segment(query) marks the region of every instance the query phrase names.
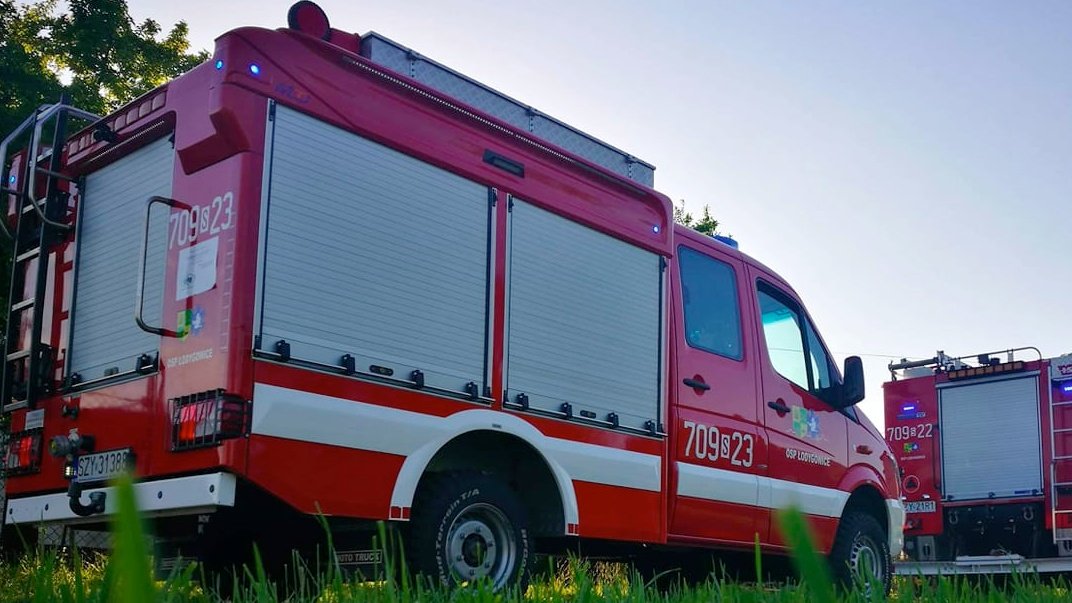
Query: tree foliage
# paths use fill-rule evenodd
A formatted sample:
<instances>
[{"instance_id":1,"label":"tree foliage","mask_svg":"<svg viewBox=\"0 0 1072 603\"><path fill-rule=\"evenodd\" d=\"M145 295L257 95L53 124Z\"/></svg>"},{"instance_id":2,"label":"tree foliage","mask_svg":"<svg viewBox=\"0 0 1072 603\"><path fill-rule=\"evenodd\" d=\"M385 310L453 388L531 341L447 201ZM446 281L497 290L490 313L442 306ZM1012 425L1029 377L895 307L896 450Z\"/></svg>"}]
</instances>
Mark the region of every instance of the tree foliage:
<instances>
[{"instance_id":1,"label":"tree foliage","mask_svg":"<svg viewBox=\"0 0 1072 603\"><path fill-rule=\"evenodd\" d=\"M674 206L674 222L693 229L703 234L710 236L714 236L723 234L719 230L720 222L711 216L709 205L704 205L701 217L697 220L685 209L684 200L682 200L679 205Z\"/></svg>"},{"instance_id":2,"label":"tree foliage","mask_svg":"<svg viewBox=\"0 0 1072 603\"><path fill-rule=\"evenodd\" d=\"M54 0L43 0L27 4L17 3L13 0L0 0L0 135L6 135L38 106L56 101L62 92L68 93L75 106L99 114L105 114L207 59L208 52L189 53L188 26L181 21L165 34L157 22L150 18L137 25L131 17L125 0L69 0L61 4Z\"/></svg>"}]
</instances>

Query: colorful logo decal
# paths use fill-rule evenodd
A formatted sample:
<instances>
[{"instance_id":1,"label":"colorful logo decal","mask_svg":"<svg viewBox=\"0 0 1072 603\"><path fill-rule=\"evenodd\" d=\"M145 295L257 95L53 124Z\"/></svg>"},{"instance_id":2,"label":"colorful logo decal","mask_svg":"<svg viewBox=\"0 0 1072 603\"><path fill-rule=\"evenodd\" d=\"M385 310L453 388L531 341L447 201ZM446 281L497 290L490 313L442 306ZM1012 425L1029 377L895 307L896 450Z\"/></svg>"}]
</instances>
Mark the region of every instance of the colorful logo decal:
<instances>
[{"instance_id":1,"label":"colorful logo decal","mask_svg":"<svg viewBox=\"0 0 1072 603\"><path fill-rule=\"evenodd\" d=\"M192 335L196 336L200 334L205 325L205 317L203 309L198 306L191 309L178 312L177 317L177 332L181 340L186 338L187 336Z\"/></svg>"},{"instance_id":2,"label":"colorful logo decal","mask_svg":"<svg viewBox=\"0 0 1072 603\"><path fill-rule=\"evenodd\" d=\"M919 400L902 403L899 410L897 417L898 420L908 420L925 418L927 414L919 409Z\"/></svg>"},{"instance_id":3,"label":"colorful logo decal","mask_svg":"<svg viewBox=\"0 0 1072 603\"><path fill-rule=\"evenodd\" d=\"M821 439L821 431L819 419L815 412L799 406L792 406L793 427L793 431L798 437L808 439Z\"/></svg>"},{"instance_id":4,"label":"colorful logo decal","mask_svg":"<svg viewBox=\"0 0 1072 603\"><path fill-rule=\"evenodd\" d=\"M190 319L190 327L192 335L199 335L204 326L205 319L203 310L199 307L195 307L192 311Z\"/></svg>"},{"instance_id":5,"label":"colorful logo decal","mask_svg":"<svg viewBox=\"0 0 1072 603\"><path fill-rule=\"evenodd\" d=\"M908 442L903 445L903 451L906 453L911 453L919 450L920 446L917 442Z\"/></svg>"}]
</instances>

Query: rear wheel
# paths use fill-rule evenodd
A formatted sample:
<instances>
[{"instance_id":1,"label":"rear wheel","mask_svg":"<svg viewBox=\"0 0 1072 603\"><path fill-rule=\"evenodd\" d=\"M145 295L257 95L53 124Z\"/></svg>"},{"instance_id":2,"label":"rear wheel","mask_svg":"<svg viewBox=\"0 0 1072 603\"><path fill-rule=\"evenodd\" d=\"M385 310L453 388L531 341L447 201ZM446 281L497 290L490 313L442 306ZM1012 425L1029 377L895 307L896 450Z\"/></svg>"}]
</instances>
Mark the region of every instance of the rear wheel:
<instances>
[{"instance_id":1,"label":"rear wheel","mask_svg":"<svg viewBox=\"0 0 1072 603\"><path fill-rule=\"evenodd\" d=\"M514 493L504 484L488 475L472 472L429 474L418 496L410 523L408 553L412 567L418 572L448 587L486 579L497 591L516 585L523 589L531 576L534 552L524 510Z\"/></svg>"},{"instance_id":2,"label":"rear wheel","mask_svg":"<svg viewBox=\"0 0 1072 603\"><path fill-rule=\"evenodd\" d=\"M850 589L858 584L868 592L877 586L882 589L882 594L888 594L891 587L891 559L887 540L884 532L873 516L851 510L841 519L830 556L830 560L835 577L845 587Z\"/></svg>"}]
</instances>

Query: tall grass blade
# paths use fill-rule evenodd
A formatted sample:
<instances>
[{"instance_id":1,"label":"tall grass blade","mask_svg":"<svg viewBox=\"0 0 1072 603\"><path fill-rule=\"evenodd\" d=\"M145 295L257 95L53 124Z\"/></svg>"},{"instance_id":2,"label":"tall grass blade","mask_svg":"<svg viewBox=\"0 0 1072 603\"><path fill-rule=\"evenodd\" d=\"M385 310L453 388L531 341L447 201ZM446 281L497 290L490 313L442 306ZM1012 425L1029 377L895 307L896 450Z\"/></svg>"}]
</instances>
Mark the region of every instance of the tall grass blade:
<instances>
[{"instance_id":1,"label":"tall grass blade","mask_svg":"<svg viewBox=\"0 0 1072 603\"><path fill-rule=\"evenodd\" d=\"M810 600L820 603L832 603L836 601L832 581L826 561L816 550L809 528L801 512L795 508L789 508L777 512L778 523L784 538L790 548L792 561L810 595Z\"/></svg>"},{"instance_id":2,"label":"tall grass blade","mask_svg":"<svg viewBox=\"0 0 1072 603\"><path fill-rule=\"evenodd\" d=\"M762 558L759 533L758 532L754 534L754 562L756 581L757 586L764 584L764 576L762 570Z\"/></svg>"},{"instance_id":3,"label":"tall grass blade","mask_svg":"<svg viewBox=\"0 0 1072 603\"><path fill-rule=\"evenodd\" d=\"M116 499L117 512L113 520L113 553L111 564L115 566L115 600L127 602L148 602L154 600L155 596L152 575L143 527L137 509L132 479L129 474L122 474L115 482L114 495Z\"/></svg>"}]
</instances>

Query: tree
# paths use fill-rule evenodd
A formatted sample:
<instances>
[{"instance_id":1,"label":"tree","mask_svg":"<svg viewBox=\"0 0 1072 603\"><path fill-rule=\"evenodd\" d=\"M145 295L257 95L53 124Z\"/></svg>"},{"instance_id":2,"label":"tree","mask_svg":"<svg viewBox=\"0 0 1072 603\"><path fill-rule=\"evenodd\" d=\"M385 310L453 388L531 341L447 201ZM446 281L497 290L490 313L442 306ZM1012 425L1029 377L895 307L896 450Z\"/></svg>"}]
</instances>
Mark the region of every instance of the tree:
<instances>
[{"instance_id":1,"label":"tree","mask_svg":"<svg viewBox=\"0 0 1072 603\"><path fill-rule=\"evenodd\" d=\"M6 135L39 105L56 101L62 91L69 94L74 105L94 113L105 114L209 58L208 52L189 53L188 26L181 21L161 38L162 27L151 18L135 25L125 0L69 0L61 13L57 0L41 0L32 4L17 5L14 0L0 0L0 134Z\"/></svg>"},{"instance_id":2,"label":"tree","mask_svg":"<svg viewBox=\"0 0 1072 603\"><path fill-rule=\"evenodd\" d=\"M67 0L60 11L58 0L41 0L28 4L18 4L13 0L0 0L0 137L5 137L40 105L57 101L62 93L68 93L75 106L101 116L208 59L208 52L189 53L188 26L181 21L160 39L161 26L150 18L137 25L129 15L126 0ZM0 240L0 305L7 306L11 242ZM0 312L0 326L7 313Z\"/></svg>"},{"instance_id":3,"label":"tree","mask_svg":"<svg viewBox=\"0 0 1072 603\"><path fill-rule=\"evenodd\" d=\"M684 199L679 204L674 207L674 222L693 229L703 234L710 236L714 236L723 234L719 230L720 222L711 216L709 206L704 204L700 220L695 220L692 215L685 210Z\"/></svg>"}]
</instances>

